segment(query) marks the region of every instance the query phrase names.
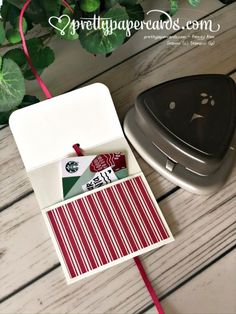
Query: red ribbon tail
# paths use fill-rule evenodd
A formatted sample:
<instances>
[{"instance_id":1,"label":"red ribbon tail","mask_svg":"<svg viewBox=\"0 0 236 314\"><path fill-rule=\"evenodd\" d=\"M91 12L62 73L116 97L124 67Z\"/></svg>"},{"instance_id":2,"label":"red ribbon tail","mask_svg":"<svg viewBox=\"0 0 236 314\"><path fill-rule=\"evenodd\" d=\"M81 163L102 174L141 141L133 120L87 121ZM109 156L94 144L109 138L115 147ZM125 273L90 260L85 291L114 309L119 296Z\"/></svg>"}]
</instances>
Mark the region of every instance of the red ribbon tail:
<instances>
[{"instance_id":1,"label":"red ribbon tail","mask_svg":"<svg viewBox=\"0 0 236 314\"><path fill-rule=\"evenodd\" d=\"M151 283L140 260L139 257L134 257L134 261L139 271L142 278L149 293L157 310L157 313L160 314L165 314L160 302L154 289L153 288Z\"/></svg>"}]
</instances>

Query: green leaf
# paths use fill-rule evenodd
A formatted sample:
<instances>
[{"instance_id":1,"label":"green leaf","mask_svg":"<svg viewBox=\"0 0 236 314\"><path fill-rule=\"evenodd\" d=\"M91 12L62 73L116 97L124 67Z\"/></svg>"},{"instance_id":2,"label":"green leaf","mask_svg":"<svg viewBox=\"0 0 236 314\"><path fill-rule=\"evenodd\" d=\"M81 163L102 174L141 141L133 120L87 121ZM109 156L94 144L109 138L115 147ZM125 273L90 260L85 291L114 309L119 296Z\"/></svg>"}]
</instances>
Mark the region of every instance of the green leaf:
<instances>
[{"instance_id":1,"label":"green leaf","mask_svg":"<svg viewBox=\"0 0 236 314\"><path fill-rule=\"evenodd\" d=\"M142 6L140 4L136 4L138 5L128 6L127 5L126 10L130 20L134 21L138 20L139 21L143 21L144 19L144 12Z\"/></svg>"},{"instance_id":2,"label":"green leaf","mask_svg":"<svg viewBox=\"0 0 236 314\"><path fill-rule=\"evenodd\" d=\"M21 104L18 107L18 109L26 107L39 102L40 101L36 96L26 95L25 95L23 99Z\"/></svg>"},{"instance_id":3,"label":"green leaf","mask_svg":"<svg viewBox=\"0 0 236 314\"><path fill-rule=\"evenodd\" d=\"M7 0L9 3L17 7L17 8L21 9L23 5L25 2L25 0Z\"/></svg>"},{"instance_id":4,"label":"green leaf","mask_svg":"<svg viewBox=\"0 0 236 314\"><path fill-rule=\"evenodd\" d=\"M138 4L139 1L137 0L118 0L121 5L126 6L133 6L137 4Z\"/></svg>"},{"instance_id":5,"label":"green leaf","mask_svg":"<svg viewBox=\"0 0 236 314\"><path fill-rule=\"evenodd\" d=\"M47 27L48 25L48 17L51 15L49 14L54 15L54 14L59 15L60 6L58 6L59 2L59 0L31 0L31 2L26 11L26 17L29 18L32 23L36 24L40 24ZM8 2L15 6L20 10L25 2L25 0L8 0Z\"/></svg>"},{"instance_id":6,"label":"green leaf","mask_svg":"<svg viewBox=\"0 0 236 314\"><path fill-rule=\"evenodd\" d=\"M19 18L18 18L14 21L13 26L13 28L9 29L6 34L7 39L10 43L15 44L21 42L21 35L20 37L18 22L19 24ZM25 18L23 18L23 22L22 24L23 32L26 33L27 29L27 22Z\"/></svg>"},{"instance_id":7,"label":"green leaf","mask_svg":"<svg viewBox=\"0 0 236 314\"><path fill-rule=\"evenodd\" d=\"M27 41L28 49L33 63L36 69L40 76L42 74L44 69L51 64L54 60L54 52L48 47L44 47L42 43L41 39L34 39ZM9 50L4 56L4 58L7 58L12 60L17 63L20 67L23 74L26 80L32 80L36 79L30 68L27 61L23 51L21 48L14 48L16 49Z\"/></svg>"},{"instance_id":8,"label":"green leaf","mask_svg":"<svg viewBox=\"0 0 236 314\"><path fill-rule=\"evenodd\" d=\"M7 22L8 22L13 26L15 21L19 15L20 10L14 6L10 3L6 1L4 1L2 6L1 9L1 14L3 21L5 27L6 23Z\"/></svg>"},{"instance_id":9,"label":"green leaf","mask_svg":"<svg viewBox=\"0 0 236 314\"><path fill-rule=\"evenodd\" d=\"M113 7L118 4L119 4L119 0L105 0L105 4L104 2L105 6L105 10L106 8L107 10Z\"/></svg>"},{"instance_id":10,"label":"green leaf","mask_svg":"<svg viewBox=\"0 0 236 314\"><path fill-rule=\"evenodd\" d=\"M100 0L81 0L80 3L80 9L85 12L90 13L98 10L100 6Z\"/></svg>"},{"instance_id":11,"label":"green leaf","mask_svg":"<svg viewBox=\"0 0 236 314\"><path fill-rule=\"evenodd\" d=\"M1 67L0 72L0 112L4 112L15 108L21 103L25 93L25 85L24 78L18 65L12 60L3 58Z\"/></svg>"},{"instance_id":12,"label":"green leaf","mask_svg":"<svg viewBox=\"0 0 236 314\"><path fill-rule=\"evenodd\" d=\"M28 80L34 80L36 79L28 64L26 64L22 69L23 74L25 79ZM38 74L40 75L42 74L44 69L37 69Z\"/></svg>"},{"instance_id":13,"label":"green leaf","mask_svg":"<svg viewBox=\"0 0 236 314\"><path fill-rule=\"evenodd\" d=\"M178 10L178 0L170 0L170 14L171 16L175 15Z\"/></svg>"},{"instance_id":14,"label":"green leaf","mask_svg":"<svg viewBox=\"0 0 236 314\"><path fill-rule=\"evenodd\" d=\"M21 48L14 48L16 49L9 50L4 56L4 58L7 58L12 60L17 63L19 67L20 67L25 79L28 80L34 80L35 78L35 77L30 68L27 61L23 51ZM38 69L37 70L40 75L43 71L44 70Z\"/></svg>"},{"instance_id":15,"label":"green leaf","mask_svg":"<svg viewBox=\"0 0 236 314\"><path fill-rule=\"evenodd\" d=\"M121 29L117 29L113 30L112 34L105 35L105 31L102 29L94 30L96 29L89 30L85 29L80 31L80 40L82 47L86 49L89 52L95 54L107 54L113 51L121 45L124 41L126 37L126 30ZM117 22L127 20L129 19L128 15L126 12L125 8L112 8L105 13L103 17L110 19Z\"/></svg>"},{"instance_id":16,"label":"green leaf","mask_svg":"<svg viewBox=\"0 0 236 314\"><path fill-rule=\"evenodd\" d=\"M44 8L41 4L39 0L32 0L26 11L26 15L25 13L26 18L30 20L33 24L39 24L43 26L43 27L47 27L49 26L48 22L47 15ZM25 0L21 0L17 2L25 2ZM50 1L50 2L55 0L47 0ZM14 0L10 0L12 1Z\"/></svg>"},{"instance_id":17,"label":"green leaf","mask_svg":"<svg viewBox=\"0 0 236 314\"><path fill-rule=\"evenodd\" d=\"M27 40L27 45L29 53L30 56L34 66L37 68L35 69L44 69L54 62L55 58L55 56L53 50L49 47L45 47L42 40L39 38L32 38L34 39Z\"/></svg>"},{"instance_id":18,"label":"green leaf","mask_svg":"<svg viewBox=\"0 0 236 314\"><path fill-rule=\"evenodd\" d=\"M21 42L20 32L19 34L18 30L14 29L9 29L6 34L6 37L9 42L9 43L13 44L17 44L17 43Z\"/></svg>"},{"instance_id":19,"label":"green leaf","mask_svg":"<svg viewBox=\"0 0 236 314\"><path fill-rule=\"evenodd\" d=\"M17 63L20 67L26 63L26 58L22 49L20 48L15 48L10 50L4 54L4 58L7 58L12 60Z\"/></svg>"},{"instance_id":20,"label":"green leaf","mask_svg":"<svg viewBox=\"0 0 236 314\"><path fill-rule=\"evenodd\" d=\"M189 4L193 6L198 6L199 5L201 0L188 0Z\"/></svg>"},{"instance_id":21,"label":"green leaf","mask_svg":"<svg viewBox=\"0 0 236 314\"><path fill-rule=\"evenodd\" d=\"M28 95L25 95L23 99L21 104L15 109L10 110L5 112L0 112L0 125L7 124L8 124L10 115L16 110L19 109L23 108L28 106L39 102L39 99L37 97Z\"/></svg>"},{"instance_id":22,"label":"green leaf","mask_svg":"<svg viewBox=\"0 0 236 314\"><path fill-rule=\"evenodd\" d=\"M126 11L129 17L129 20L136 21L143 21L145 16L144 13L142 6L139 4L131 6L126 6ZM126 41L128 41L137 31L138 30L132 29L130 30L131 34L130 36L127 36Z\"/></svg>"},{"instance_id":23,"label":"green leaf","mask_svg":"<svg viewBox=\"0 0 236 314\"><path fill-rule=\"evenodd\" d=\"M10 114L16 110L9 110L11 111L1 112L0 113L0 125L3 125L8 124L10 115L12 115Z\"/></svg>"},{"instance_id":24,"label":"green leaf","mask_svg":"<svg viewBox=\"0 0 236 314\"><path fill-rule=\"evenodd\" d=\"M61 2L61 0L40 0L41 5L44 9L45 13L47 17L47 19L52 16L59 16L60 12Z\"/></svg>"},{"instance_id":25,"label":"green leaf","mask_svg":"<svg viewBox=\"0 0 236 314\"><path fill-rule=\"evenodd\" d=\"M67 17L63 17L59 19L55 26L60 29L64 31L62 32L57 29L55 29L56 34L61 38L65 39L66 40L75 40L79 38L79 36L76 31L73 35L71 32L72 32L71 23L69 26L68 23L68 19Z\"/></svg>"},{"instance_id":26,"label":"green leaf","mask_svg":"<svg viewBox=\"0 0 236 314\"><path fill-rule=\"evenodd\" d=\"M5 31L4 24L1 20L0 23L0 46L5 40L6 36Z\"/></svg>"}]
</instances>

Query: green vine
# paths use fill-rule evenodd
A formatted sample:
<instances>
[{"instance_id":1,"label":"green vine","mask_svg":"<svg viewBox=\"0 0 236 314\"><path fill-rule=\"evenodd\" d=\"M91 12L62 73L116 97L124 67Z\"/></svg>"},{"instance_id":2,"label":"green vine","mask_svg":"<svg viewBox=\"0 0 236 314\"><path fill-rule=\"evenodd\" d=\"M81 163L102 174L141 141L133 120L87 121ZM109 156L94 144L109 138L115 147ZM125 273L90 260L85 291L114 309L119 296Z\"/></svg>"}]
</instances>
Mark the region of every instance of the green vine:
<instances>
[{"instance_id":1,"label":"green vine","mask_svg":"<svg viewBox=\"0 0 236 314\"><path fill-rule=\"evenodd\" d=\"M54 51L47 45L53 36L57 36L58 40L79 41L83 48L93 54L102 54L107 56L133 36L136 31L132 30L131 36L127 36L126 30L121 29L115 29L111 34L104 36L103 30L99 29L94 29L90 30L79 28L74 34L67 25L68 21L68 16L78 21L85 18L91 18L95 15L98 17L108 18L116 21L123 20L129 21L134 20L142 21L144 18L144 13L141 1L137 0L40 0L32 0L26 11L23 21L23 28L26 38L27 45L32 62L40 75L44 70L54 62L55 58ZM21 40L18 27L20 11L26 0L4 0L1 8L0 29L0 125L8 123L9 116L14 111L18 109L35 103L40 101L34 96L25 95L25 80L33 80L35 79L27 62L23 51L21 47ZM174 15L177 11L179 7L179 0L168 0L170 5L169 14ZM35 27L42 27L43 35L39 35L35 38L31 37ZM56 27L52 28L49 24L49 20L52 16L57 17L54 22ZM199 0L187 0L191 6L195 6L201 1ZM3 55L2 50L7 51Z\"/></svg>"}]
</instances>

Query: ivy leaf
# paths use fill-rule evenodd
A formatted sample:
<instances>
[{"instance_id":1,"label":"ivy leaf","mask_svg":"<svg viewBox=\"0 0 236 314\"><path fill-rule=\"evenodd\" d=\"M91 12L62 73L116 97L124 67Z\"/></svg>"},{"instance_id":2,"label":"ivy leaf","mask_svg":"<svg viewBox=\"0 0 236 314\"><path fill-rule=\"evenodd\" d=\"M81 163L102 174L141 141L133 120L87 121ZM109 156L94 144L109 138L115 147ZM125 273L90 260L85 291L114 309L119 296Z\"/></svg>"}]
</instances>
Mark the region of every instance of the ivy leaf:
<instances>
[{"instance_id":1,"label":"ivy leaf","mask_svg":"<svg viewBox=\"0 0 236 314\"><path fill-rule=\"evenodd\" d=\"M10 110L5 112L0 112L0 125L7 124L8 124L10 115L16 110L39 102L39 99L36 97L35 96L25 95L23 99L21 104L15 109Z\"/></svg>"},{"instance_id":2,"label":"ivy leaf","mask_svg":"<svg viewBox=\"0 0 236 314\"><path fill-rule=\"evenodd\" d=\"M31 105L39 102L40 101L36 96L26 95L25 95L23 99L21 104L18 107L18 109L20 109Z\"/></svg>"},{"instance_id":3,"label":"ivy leaf","mask_svg":"<svg viewBox=\"0 0 236 314\"><path fill-rule=\"evenodd\" d=\"M113 30L112 34L105 35L104 29L93 29L91 30L85 29L80 31L80 40L82 47L86 49L89 52L95 54L106 54L110 53L120 46L124 41L126 37L126 30L121 29L117 29ZM128 15L126 12L125 8L110 8L103 16L103 18L107 18L117 22L127 20L129 19Z\"/></svg>"},{"instance_id":4,"label":"ivy leaf","mask_svg":"<svg viewBox=\"0 0 236 314\"><path fill-rule=\"evenodd\" d=\"M137 5L130 6L126 6L126 11L129 17L129 20L136 21L143 21L145 16L144 13L143 9L141 5L137 4ZM134 29L130 29L131 35L127 37L125 41L127 41L138 31Z\"/></svg>"},{"instance_id":5,"label":"ivy leaf","mask_svg":"<svg viewBox=\"0 0 236 314\"><path fill-rule=\"evenodd\" d=\"M24 0L8 0L8 2L15 6L19 9L21 9L25 2Z\"/></svg>"},{"instance_id":6,"label":"ivy leaf","mask_svg":"<svg viewBox=\"0 0 236 314\"><path fill-rule=\"evenodd\" d=\"M47 47L44 46L42 39L38 38L34 38L27 41L27 45L29 53L30 56L34 66L40 75L41 73L42 75L43 70L47 67L52 63L54 62L55 58L54 52L51 48ZM34 80L35 78L29 66L24 54L23 50L20 48L16 48L7 52L4 56L4 58L7 58L12 60L17 63L19 67L20 67L25 78L25 79L30 80Z\"/></svg>"},{"instance_id":7,"label":"ivy leaf","mask_svg":"<svg viewBox=\"0 0 236 314\"><path fill-rule=\"evenodd\" d=\"M143 21L144 19L144 12L142 6L139 4L132 6L127 6L126 9L127 12L130 20L134 21L138 20L139 21Z\"/></svg>"},{"instance_id":8,"label":"ivy leaf","mask_svg":"<svg viewBox=\"0 0 236 314\"><path fill-rule=\"evenodd\" d=\"M21 71L19 67L13 60L9 59L1 58L0 81L0 112L4 112L15 108L21 103L25 93L25 85L24 78Z\"/></svg>"},{"instance_id":9,"label":"ivy leaf","mask_svg":"<svg viewBox=\"0 0 236 314\"><path fill-rule=\"evenodd\" d=\"M31 70L25 57L23 50L20 48L16 48L7 52L4 56L4 58L7 58L12 60L17 63L19 67L20 67L25 79L28 80L34 80L35 78L35 77ZM42 69L37 68L37 72L38 72L40 76L44 70Z\"/></svg>"},{"instance_id":10,"label":"ivy leaf","mask_svg":"<svg viewBox=\"0 0 236 314\"><path fill-rule=\"evenodd\" d=\"M23 51L21 48L14 48L16 49L12 49L5 53L3 57L5 58L3 59L7 58L12 60L16 63L17 63L19 67L20 67L26 63L26 59Z\"/></svg>"},{"instance_id":11,"label":"ivy leaf","mask_svg":"<svg viewBox=\"0 0 236 314\"><path fill-rule=\"evenodd\" d=\"M41 5L44 9L45 13L47 17L47 19L52 16L59 16L60 12L61 2L60 0L55 0L51 1L47 0L40 0Z\"/></svg>"},{"instance_id":12,"label":"ivy leaf","mask_svg":"<svg viewBox=\"0 0 236 314\"><path fill-rule=\"evenodd\" d=\"M85 12L89 13L94 12L98 10L100 6L100 0L81 0L79 6L80 4L80 9Z\"/></svg>"},{"instance_id":13,"label":"ivy leaf","mask_svg":"<svg viewBox=\"0 0 236 314\"><path fill-rule=\"evenodd\" d=\"M12 115L10 114L16 110L9 110L11 111L1 112L0 113L0 125L3 125L8 124L10 115Z\"/></svg>"},{"instance_id":14,"label":"ivy leaf","mask_svg":"<svg viewBox=\"0 0 236 314\"><path fill-rule=\"evenodd\" d=\"M0 22L0 46L5 40L5 36L6 38L4 24L1 20Z\"/></svg>"},{"instance_id":15,"label":"ivy leaf","mask_svg":"<svg viewBox=\"0 0 236 314\"><path fill-rule=\"evenodd\" d=\"M36 79L34 75L31 70L31 69L28 64L27 64L25 68L23 68L24 79L25 78L27 80L34 80ZM42 74L44 70L45 69L37 69L38 74L41 75L42 75Z\"/></svg>"},{"instance_id":16,"label":"ivy leaf","mask_svg":"<svg viewBox=\"0 0 236 314\"><path fill-rule=\"evenodd\" d=\"M109 9L113 7L119 3L119 0L105 0L105 3L104 4L106 9Z\"/></svg>"},{"instance_id":17,"label":"ivy leaf","mask_svg":"<svg viewBox=\"0 0 236 314\"><path fill-rule=\"evenodd\" d=\"M54 52L53 51L50 47L44 46L42 39L38 38L32 38L34 39L27 40L27 45L30 57L31 57L33 64L36 68L37 69L44 69L54 62L55 58Z\"/></svg>"},{"instance_id":18,"label":"ivy leaf","mask_svg":"<svg viewBox=\"0 0 236 314\"><path fill-rule=\"evenodd\" d=\"M9 29L6 34L7 40L10 41L8 42L12 44L16 44L20 42L21 42L20 32L19 34L18 30L14 29Z\"/></svg>"},{"instance_id":19,"label":"ivy leaf","mask_svg":"<svg viewBox=\"0 0 236 314\"><path fill-rule=\"evenodd\" d=\"M137 4L138 2L138 0L118 0L119 3L124 6L133 6Z\"/></svg>"},{"instance_id":20,"label":"ivy leaf","mask_svg":"<svg viewBox=\"0 0 236 314\"><path fill-rule=\"evenodd\" d=\"M7 40L11 43L13 44L17 44L17 43L21 42L21 37L20 35L18 26L19 18L18 18L14 21L13 26L13 28L9 29L6 33ZM23 32L26 33L27 29L27 22L25 18L23 18L22 29L23 27Z\"/></svg>"},{"instance_id":21,"label":"ivy leaf","mask_svg":"<svg viewBox=\"0 0 236 314\"><path fill-rule=\"evenodd\" d=\"M178 0L170 0L170 14L171 16L175 15L178 10Z\"/></svg>"},{"instance_id":22,"label":"ivy leaf","mask_svg":"<svg viewBox=\"0 0 236 314\"><path fill-rule=\"evenodd\" d=\"M195 6L199 5L201 0L188 0L189 4L193 6Z\"/></svg>"},{"instance_id":23,"label":"ivy leaf","mask_svg":"<svg viewBox=\"0 0 236 314\"><path fill-rule=\"evenodd\" d=\"M29 66L23 51L21 48L16 48L8 51L4 56L4 58L7 58L12 60L16 63L17 63L19 67L20 67L25 79L30 80L34 80L35 78ZM36 70L41 74L39 69Z\"/></svg>"},{"instance_id":24,"label":"ivy leaf","mask_svg":"<svg viewBox=\"0 0 236 314\"><path fill-rule=\"evenodd\" d=\"M73 35L71 32L72 32L71 24L69 27L68 22L68 18L66 17L61 17L56 24L57 29L55 29L56 34L61 38L65 39L66 40L75 40L79 38L79 36L77 32L76 31ZM63 34L58 29L59 29L64 30Z\"/></svg>"},{"instance_id":25,"label":"ivy leaf","mask_svg":"<svg viewBox=\"0 0 236 314\"><path fill-rule=\"evenodd\" d=\"M32 0L26 11L25 17L26 15L27 20L29 20L34 24L40 24L44 27L48 27L48 22L47 15L44 8L41 4L39 0ZM24 5L25 1L26 0L7 0L10 2L14 2L16 6L21 8L22 6L22 2ZM51 2L55 0L49 0ZM18 5L16 5L17 4L18 2Z\"/></svg>"},{"instance_id":26,"label":"ivy leaf","mask_svg":"<svg viewBox=\"0 0 236 314\"><path fill-rule=\"evenodd\" d=\"M15 21L19 16L19 12L21 11L10 3L6 1L4 1L2 5L1 10L0 10L4 25L5 27L6 23L7 22L11 22L9 23L13 26Z\"/></svg>"},{"instance_id":27,"label":"ivy leaf","mask_svg":"<svg viewBox=\"0 0 236 314\"><path fill-rule=\"evenodd\" d=\"M34 24L40 24L45 27L46 26L47 28L48 24L48 18L53 11L53 16L55 12L59 14L60 7L60 5L58 9L58 1L60 0L32 0L26 11L26 17ZM10 3L19 9L21 9L23 5L25 2L25 0L8 0L9 4Z\"/></svg>"}]
</instances>

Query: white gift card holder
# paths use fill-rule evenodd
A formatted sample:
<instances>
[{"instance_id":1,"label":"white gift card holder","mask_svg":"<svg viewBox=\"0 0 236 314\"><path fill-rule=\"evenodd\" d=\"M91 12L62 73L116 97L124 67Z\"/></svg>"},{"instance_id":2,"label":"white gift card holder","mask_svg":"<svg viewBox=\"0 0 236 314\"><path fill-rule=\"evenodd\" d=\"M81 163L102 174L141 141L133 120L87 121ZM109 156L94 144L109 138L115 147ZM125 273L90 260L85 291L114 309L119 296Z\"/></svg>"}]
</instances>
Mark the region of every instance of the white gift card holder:
<instances>
[{"instance_id":1,"label":"white gift card holder","mask_svg":"<svg viewBox=\"0 0 236 314\"><path fill-rule=\"evenodd\" d=\"M68 283L73 282L104 269L173 241L173 237L145 178L125 138L119 122L109 90L105 85L97 83L19 110L13 113L10 118L10 126L37 199L43 214ZM96 154L112 152L125 152L129 176L126 178L63 201L61 170L61 159L70 156L74 156L72 145L79 142L86 154Z\"/></svg>"}]
</instances>

